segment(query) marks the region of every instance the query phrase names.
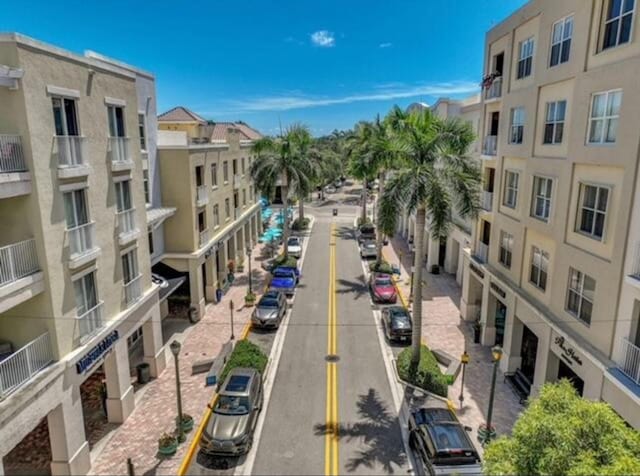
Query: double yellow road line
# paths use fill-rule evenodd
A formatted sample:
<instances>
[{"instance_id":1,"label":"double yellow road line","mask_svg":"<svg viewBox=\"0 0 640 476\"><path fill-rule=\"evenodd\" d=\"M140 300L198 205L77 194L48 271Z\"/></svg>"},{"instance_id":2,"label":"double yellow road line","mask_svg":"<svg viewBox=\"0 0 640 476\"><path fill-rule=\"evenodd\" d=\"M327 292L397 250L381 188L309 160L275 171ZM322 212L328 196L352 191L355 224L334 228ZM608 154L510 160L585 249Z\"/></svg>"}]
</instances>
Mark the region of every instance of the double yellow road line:
<instances>
[{"instance_id":1,"label":"double yellow road line","mask_svg":"<svg viewBox=\"0 0 640 476\"><path fill-rule=\"evenodd\" d=\"M335 223L331 223L330 246L329 282L328 313L327 354L328 358L327 363L326 428L325 439L325 476L337 476L339 469L339 457L338 448L339 432L338 409L337 362L338 353L337 348L337 324L336 301L336 246Z\"/></svg>"}]
</instances>

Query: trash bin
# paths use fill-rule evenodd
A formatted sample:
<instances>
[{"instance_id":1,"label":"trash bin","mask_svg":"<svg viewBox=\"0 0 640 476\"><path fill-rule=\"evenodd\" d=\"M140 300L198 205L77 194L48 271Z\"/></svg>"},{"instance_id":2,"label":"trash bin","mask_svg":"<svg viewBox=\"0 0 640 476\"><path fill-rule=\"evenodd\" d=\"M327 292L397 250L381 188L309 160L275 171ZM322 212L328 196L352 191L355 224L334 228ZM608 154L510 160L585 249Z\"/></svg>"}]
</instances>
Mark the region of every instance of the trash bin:
<instances>
[{"instance_id":1,"label":"trash bin","mask_svg":"<svg viewBox=\"0 0 640 476\"><path fill-rule=\"evenodd\" d=\"M138 383L143 384L149 382L150 378L150 365L147 363L142 363L136 366L137 373L137 379Z\"/></svg>"},{"instance_id":2,"label":"trash bin","mask_svg":"<svg viewBox=\"0 0 640 476\"><path fill-rule=\"evenodd\" d=\"M221 288L217 288L216 291L216 302L218 303L222 300L223 294L223 292Z\"/></svg>"}]
</instances>

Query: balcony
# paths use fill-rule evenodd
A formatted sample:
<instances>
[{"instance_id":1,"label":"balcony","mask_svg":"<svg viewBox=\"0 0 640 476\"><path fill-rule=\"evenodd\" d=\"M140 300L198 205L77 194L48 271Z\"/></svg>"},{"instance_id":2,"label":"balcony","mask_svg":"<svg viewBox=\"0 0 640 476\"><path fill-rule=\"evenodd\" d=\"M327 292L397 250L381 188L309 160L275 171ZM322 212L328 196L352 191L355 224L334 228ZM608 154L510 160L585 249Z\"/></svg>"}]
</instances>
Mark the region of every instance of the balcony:
<instances>
[{"instance_id":1,"label":"balcony","mask_svg":"<svg viewBox=\"0 0 640 476\"><path fill-rule=\"evenodd\" d=\"M112 167L112 171L118 171L129 170L133 168L133 161L130 152L130 139L127 137L109 137L109 150Z\"/></svg>"},{"instance_id":2,"label":"balcony","mask_svg":"<svg viewBox=\"0 0 640 476\"><path fill-rule=\"evenodd\" d=\"M205 206L208 202L209 199L206 185L201 185L196 187L196 204L198 207Z\"/></svg>"},{"instance_id":3,"label":"balcony","mask_svg":"<svg viewBox=\"0 0 640 476\"><path fill-rule=\"evenodd\" d=\"M123 245L136 239L139 233L139 231L136 225L136 221L135 208L131 208L131 209L119 212L117 212L118 224L118 234L119 244Z\"/></svg>"},{"instance_id":4,"label":"balcony","mask_svg":"<svg viewBox=\"0 0 640 476\"><path fill-rule=\"evenodd\" d=\"M0 362L0 401L4 399L13 392L29 381L39 372L53 362L53 356L49 334L48 332L41 335L10 355Z\"/></svg>"},{"instance_id":5,"label":"balcony","mask_svg":"<svg viewBox=\"0 0 640 476\"><path fill-rule=\"evenodd\" d=\"M69 241L70 254L69 257L70 260L69 265L72 269L79 267L95 259L99 255L100 250L96 243L95 234L95 222L90 222L67 230Z\"/></svg>"},{"instance_id":6,"label":"balcony","mask_svg":"<svg viewBox=\"0 0 640 476\"><path fill-rule=\"evenodd\" d=\"M491 212L492 210L493 193L488 191L482 191L481 194L481 208L487 212Z\"/></svg>"},{"instance_id":7,"label":"balcony","mask_svg":"<svg viewBox=\"0 0 640 476\"><path fill-rule=\"evenodd\" d=\"M241 186L242 176L238 174L237 174L233 176L233 186L234 190L240 189Z\"/></svg>"},{"instance_id":8,"label":"balcony","mask_svg":"<svg viewBox=\"0 0 640 476\"><path fill-rule=\"evenodd\" d=\"M491 85L486 88L485 93L485 101L495 100L501 97L502 89L502 77L497 77L492 81Z\"/></svg>"},{"instance_id":9,"label":"balcony","mask_svg":"<svg viewBox=\"0 0 640 476\"><path fill-rule=\"evenodd\" d=\"M40 268L34 238L20 242L11 244L0 248L0 314L38 294L44 290L43 274Z\"/></svg>"},{"instance_id":10,"label":"balcony","mask_svg":"<svg viewBox=\"0 0 640 476\"><path fill-rule=\"evenodd\" d=\"M79 335L81 343L85 342L103 326L102 313L103 302L101 301L95 306L81 315L77 317L79 328Z\"/></svg>"},{"instance_id":11,"label":"balcony","mask_svg":"<svg viewBox=\"0 0 640 476\"><path fill-rule=\"evenodd\" d=\"M484 138L483 144L482 154L486 156L492 156L492 157L497 155L497 135L489 135Z\"/></svg>"},{"instance_id":12,"label":"balcony","mask_svg":"<svg viewBox=\"0 0 640 476\"><path fill-rule=\"evenodd\" d=\"M640 347L635 345L627 339L622 338L619 354L615 360L618 366L619 370L631 379L637 384L640 385Z\"/></svg>"},{"instance_id":13,"label":"balcony","mask_svg":"<svg viewBox=\"0 0 640 476\"><path fill-rule=\"evenodd\" d=\"M635 250L633 255L632 268L629 274L630 278L634 278L634 284L640 285L640 242L636 243Z\"/></svg>"},{"instance_id":14,"label":"balcony","mask_svg":"<svg viewBox=\"0 0 640 476\"><path fill-rule=\"evenodd\" d=\"M24 158L20 135L10 135L0 134L0 198L9 198L31 193L31 176L28 170Z\"/></svg>"},{"instance_id":15,"label":"balcony","mask_svg":"<svg viewBox=\"0 0 640 476\"><path fill-rule=\"evenodd\" d=\"M128 307L132 305L140 299L142 295L142 276L141 274L136 277L124 285L125 301Z\"/></svg>"},{"instance_id":16,"label":"balcony","mask_svg":"<svg viewBox=\"0 0 640 476\"><path fill-rule=\"evenodd\" d=\"M86 151L86 139L82 136L54 136L55 150L57 154L58 170L58 178L68 178L84 176L88 175L89 171L88 159Z\"/></svg>"},{"instance_id":17,"label":"balcony","mask_svg":"<svg viewBox=\"0 0 640 476\"><path fill-rule=\"evenodd\" d=\"M210 240L210 238L211 238L209 229L206 229L199 232L199 247L205 246Z\"/></svg>"},{"instance_id":18,"label":"balcony","mask_svg":"<svg viewBox=\"0 0 640 476\"><path fill-rule=\"evenodd\" d=\"M476 259L482 263L487 263L488 259L489 249L489 245L482 242L477 242L473 255Z\"/></svg>"}]
</instances>

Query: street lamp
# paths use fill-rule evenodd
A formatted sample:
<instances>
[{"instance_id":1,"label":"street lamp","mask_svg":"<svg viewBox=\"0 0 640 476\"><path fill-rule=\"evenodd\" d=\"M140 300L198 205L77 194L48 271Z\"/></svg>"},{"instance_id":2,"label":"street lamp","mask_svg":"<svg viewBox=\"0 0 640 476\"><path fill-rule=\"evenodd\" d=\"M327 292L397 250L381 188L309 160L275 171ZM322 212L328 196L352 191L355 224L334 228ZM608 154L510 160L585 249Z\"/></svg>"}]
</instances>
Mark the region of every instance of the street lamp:
<instances>
[{"instance_id":1,"label":"street lamp","mask_svg":"<svg viewBox=\"0 0 640 476\"><path fill-rule=\"evenodd\" d=\"M411 270L410 285L410 289L409 302L412 302L413 298L413 291L415 264L415 246L412 246L410 250L411 252Z\"/></svg>"},{"instance_id":2,"label":"street lamp","mask_svg":"<svg viewBox=\"0 0 640 476\"><path fill-rule=\"evenodd\" d=\"M251 242L247 247L246 249L246 253L248 260L248 265L249 285L249 294L252 294L252 279L251 264L251 260L252 248L253 246Z\"/></svg>"},{"instance_id":3,"label":"street lamp","mask_svg":"<svg viewBox=\"0 0 640 476\"><path fill-rule=\"evenodd\" d=\"M485 425L480 427L478 433L478 438L483 445L489 442L495 435L495 431L492 427L492 417L497 371L502 355L503 351L500 346L497 345L492 348L493 366L494 364L491 384L488 410L487 415L487 421Z\"/></svg>"},{"instance_id":4,"label":"street lamp","mask_svg":"<svg viewBox=\"0 0 640 476\"><path fill-rule=\"evenodd\" d=\"M178 413L177 426L178 442L185 442L185 436L182 424L183 418L182 408L181 389L179 370L179 361L178 357L181 349L181 344L175 339L170 345L170 349L174 357L175 364L176 384L177 405Z\"/></svg>"},{"instance_id":5,"label":"street lamp","mask_svg":"<svg viewBox=\"0 0 640 476\"><path fill-rule=\"evenodd\" d=\"M234 340L235 336L234 335L234 322L233 317L234 305L232 300L230 300L229 305L230 313L230 317L231 333L230 340Z\"/></svg>"},{"instance_id":6,"label":"street lamp","mask_svg":"<svg viewBox=\"0 0 640 476\"><path fill-rule=\"evenodd\" d=\"M464 389L464 385L466 365L470 362L470 357L466 350L464 350L462 354L460 359L462 367L461 387L460 392L459 398L460 404L460 408L462 408L464 399L464 394L463 396Z\"/></svg>"}]
</instances>

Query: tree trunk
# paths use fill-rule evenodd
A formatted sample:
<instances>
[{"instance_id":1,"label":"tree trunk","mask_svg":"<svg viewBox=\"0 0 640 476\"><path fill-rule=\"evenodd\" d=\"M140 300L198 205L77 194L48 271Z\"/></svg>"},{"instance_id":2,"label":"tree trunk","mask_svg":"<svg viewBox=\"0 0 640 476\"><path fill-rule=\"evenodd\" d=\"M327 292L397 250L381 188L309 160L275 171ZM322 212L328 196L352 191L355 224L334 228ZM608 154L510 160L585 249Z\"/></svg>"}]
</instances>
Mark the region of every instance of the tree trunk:
<instances>
[{"instance_id":1,"label":"tree trunk","mask_svg":"<svg viewBox=\"0 0 640 476\"><path fill-rule=\"evenodd\" d=\"M422 271L424 263L424 235L426 216L426 210L424 205L419 205L416 211L416 228L414 242L414 265L413 280L412 284L413 288L412 297L413 297L412 316L413 327L412 332L412 347L411 368L417 370L420 359L422 322Z\"/></svg>"},{"instance_id":2,"label":"tree trunk","mask_svg":"<svg viewBox=\"0 0 640 476\"><path fill-rule=\"evenodd\" d=\"M286 261L288 257L288 252L287 245L289 234L289 229L288 210L289 206L288 189L288 185L282 185L282 195L284 211L283 237L284 247L283 253ZM288 177L287 180L288 183Z\"/></svg>"},{"instance_id":3,"label":"tree trunk","mask_svg":"<svg viewBox=\"0 0 640 476\"><path fill-rule=\"evenodd\" d=\"M384 190L385 172L381 171L379 174L379 189L377 198L376 209L376 223L379 223L380 209L381 198ZM377 235L377 240L376 244L377 250L376 263L379 267L382 261L382 253L384 237L379 227L378 226Z\"/></svg>"},{"instance_id":4,"label":"tree trunk","mask_svg":"<svg viewBox=\"0 0 640 476\"><path fill-rule=\"evenodd\" d=\"M362 207L361 224L365 224L367 217L367 196L368 188L367 190L368 180L364 179L363 185L362 202Z\"/></svg>"},{"instance_id":5,"label":"tree trunk","mask_svg":"<svg viewBox=\"0 0 640 476\"><path fill-rule=\"evenodd\" d=\"M299 204L298 217L300 225L302 225L302 221L304 220L304 201L301 197L299 200Z\"/></svg>"}]
</instances>

